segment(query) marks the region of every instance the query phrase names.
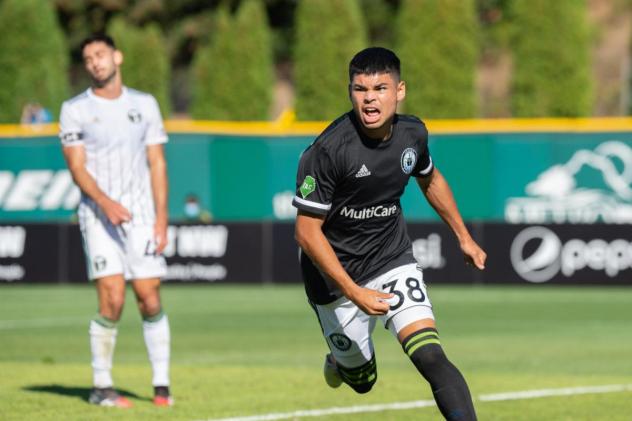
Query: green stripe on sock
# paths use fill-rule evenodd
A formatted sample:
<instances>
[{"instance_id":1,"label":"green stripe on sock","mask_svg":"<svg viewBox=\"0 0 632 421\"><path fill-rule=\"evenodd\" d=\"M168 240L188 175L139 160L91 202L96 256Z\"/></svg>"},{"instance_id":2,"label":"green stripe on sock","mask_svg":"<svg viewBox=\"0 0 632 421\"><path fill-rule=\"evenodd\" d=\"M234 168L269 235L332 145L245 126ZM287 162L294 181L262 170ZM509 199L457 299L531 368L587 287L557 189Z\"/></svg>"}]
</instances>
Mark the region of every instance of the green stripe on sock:
<instances>
[{"instance_id":1,"label":"green stripe on sock","mask_svg":"<svg viewBox=\"0 0 632 421\"><path fill-rule=\"evenodd\" d=\"M96 322L98 324L104 327L109 328L115 328L117 322L109 319L99 314L97 314L92 320Z\"/></svg>"},{"instance_id":2,"label":"green stripe on sock","mask_svg":"<svg viewBox=\"0 0 632 421\"><path fill-rule=\"evenodd\" d=\"M412 354L418 349L426 345L431 344L439 344L440 346L440 341L437 339L433 338L429 338L418 343L413 346L406 352L409 357L412 357Z\"/></svg>"},{"instance_id":3,"label":"green stripe on sock","mask_svg":"<svg viewBox=\"0 0 632 421\"><path fill-rule=\"evenodd\" d=\"M377 374L375 371L368 376L356 379L352 379L347 377L343 375L343 379L344 379L346 383L357 384L355 385L369 383L373 381L376 378Z\"/></svg>"},{"instance_id":4,"label":"green stripe on sock","mask_svg":"<svg viewBox=\"0 0 632 421\"><path fill-rule=\"evenodd\" d=\"M339 368L339 372L346 378L351 379L358 379L365 378L370 375L376 371L374 365L373 367L369 367L361 372L351 373L343 369Z\"/></svg>"},{"instance_id":5,"label":"green stripe on sock","mask_svg":"<svg viewBox=\"0 0 632 421\"><path fill-rule=\"evenodd\" d=\"M434 331L431 331L427 332L421 333L408 340L405 346L404 351L409 354L409 349L419 342L420 341L424 340L426 338L430 337L438 339L438 334Z\"/></svg>"},{"instance_id":6,"label":"green stripe on sock","mask_svg":"<svg viewBox=\"0 0 632 421\"><path fill-rule=\"evenodd\" d=\"M143 316L143 321L153 323L157 322L162 319L165 315L165 314L161 309L158 313L152 316Z\"/></svg>"}]
</instances>

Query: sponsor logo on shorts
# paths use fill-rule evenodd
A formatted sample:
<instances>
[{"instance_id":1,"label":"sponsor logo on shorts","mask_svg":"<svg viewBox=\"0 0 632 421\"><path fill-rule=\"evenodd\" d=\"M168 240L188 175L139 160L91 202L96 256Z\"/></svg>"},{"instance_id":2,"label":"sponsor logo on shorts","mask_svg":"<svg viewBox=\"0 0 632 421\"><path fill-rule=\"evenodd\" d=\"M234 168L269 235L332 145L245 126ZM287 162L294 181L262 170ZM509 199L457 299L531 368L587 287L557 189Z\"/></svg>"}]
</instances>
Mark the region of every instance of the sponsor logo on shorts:
<instances>
[{"instance_id":1,"label":"sponsor logo on shorts","mask_svg":"<svg viewBox=\"0 0 632 421\"><path fill-rule=\"evenodd\" d=\"M368 208L360 209L354 209L346 207L341 208L340 215L349 218L359 220L363 220L372 218L377 217L388 217L394 215L398 212L398 208L396 205L388 206L379 205Z\"/></svg>"},{"instance_id":2,"label":"sponsor logo on shorts","mask_svg":"<svg viewBox=\"0 0 632 421\"><path fill-rule=\"evenodd\" d=\"M105 268L107 264L107 260L102 256L95 256L93 260L93 264L96 271L101 271Z\"/></svg>"},{"instance_id":3,"label":"sponsor logo on shorts","mask_svg":"<svg viewBox=\"0 0 632 421\"><path fill-rule=\"evenodd\" d=\"M338 349L342 351L348 351L351 347L352 343L350 339L345 335L343 334L334 333L330 335L329 336L330 342Z\"/></svg>"}]
</instances>

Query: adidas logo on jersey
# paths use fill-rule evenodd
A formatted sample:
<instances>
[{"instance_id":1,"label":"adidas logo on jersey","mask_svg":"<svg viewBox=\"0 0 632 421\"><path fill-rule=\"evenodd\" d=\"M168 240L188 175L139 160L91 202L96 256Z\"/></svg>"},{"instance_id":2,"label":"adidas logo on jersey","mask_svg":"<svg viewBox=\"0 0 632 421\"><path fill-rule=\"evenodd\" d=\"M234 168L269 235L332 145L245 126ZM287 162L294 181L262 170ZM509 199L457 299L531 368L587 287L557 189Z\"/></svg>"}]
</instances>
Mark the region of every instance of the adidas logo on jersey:
<instances>
[{"instance_id":1,"label":"adidas logo on jersey","mask_svg":"<svg viewBox=\"0 0 632 421\"><path fill-rule=\"evenodd\" d=\"M363 164L360 170L356 173L355 177L357 178L369 176L371 175L371 173L366 166L366 165Z\"/></svg>"}]
</instances>

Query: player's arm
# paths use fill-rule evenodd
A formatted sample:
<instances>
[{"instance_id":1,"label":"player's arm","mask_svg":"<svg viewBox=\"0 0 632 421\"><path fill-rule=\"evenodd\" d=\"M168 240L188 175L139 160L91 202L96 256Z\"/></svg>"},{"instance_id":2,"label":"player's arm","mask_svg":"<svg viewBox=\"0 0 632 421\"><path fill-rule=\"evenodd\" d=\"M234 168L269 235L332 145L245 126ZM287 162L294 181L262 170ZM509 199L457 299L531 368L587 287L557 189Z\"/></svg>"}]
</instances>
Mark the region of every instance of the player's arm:
<instances>
[{"instance_id":1,"label":"player's arm","mask_svg":"<svg viewBox=\"0 0 632 421\"><path fill-rule=\"evenodd\" d=\"M151 184L154 202L156 217L154 228L154 232L156 243L156 253L161 254L167 244L168 206L168 189L167 166L164 151L163 144L154 144L147 146L147 157L150 169Z\"/></svg>"},{"instance_id":2,"label":"player's arm","mask_svg":"<svg viewBox=\"0 0 632 421\"><path fill-rule=\"evenodd\" d=\"M95 180L86 168L86 155L84 145L75 145L63 148L63 154L74 181L84 194L91 198L102 210L110 222L115 225L131 220L131 214L127 209L117 202L109 198L98 186Z\"/></svg>"},{"instance_id":3,"label":"player's arm","mask_svg":"<svg viewBox=\"0 0 632 421\"><path fill-rule=\"evenodd\" d=\"M301 248L322 271L337 284L343 295L356 304L361 310L370 315L386 314L390 306L384 300L392 297L393 295L361 287L355 283L342 266L334 251L321 229L324 222L324 216L312 214L299 210L296 220L295 233L296 240Z\"/></svg>"},{"instance_id":4,"label":"player's arm","mask_svg":"<svg viewBox=\"0 0 632 421\"><path fill-rule=\"evenodd\" d=\"M451 228L458 240L467 262L482 270L485 266L486 254L472 238L463 221L458 209L452 192L446 180L436 167L427 177L417 177L417 183L430 204L446 224Z\"/></svg>"}]
</instances>

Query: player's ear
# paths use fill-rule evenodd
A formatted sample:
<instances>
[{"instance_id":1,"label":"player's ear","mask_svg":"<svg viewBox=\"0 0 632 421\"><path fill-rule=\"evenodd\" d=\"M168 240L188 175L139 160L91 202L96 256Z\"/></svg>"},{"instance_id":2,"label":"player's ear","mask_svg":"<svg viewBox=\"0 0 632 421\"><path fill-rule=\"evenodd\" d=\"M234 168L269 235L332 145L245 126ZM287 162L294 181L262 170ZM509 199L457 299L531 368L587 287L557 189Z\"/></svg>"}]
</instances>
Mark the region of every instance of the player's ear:
<instances>
[{"instance_id":1,"label":"player's ear","mask_svg":"<svg viewBox=\"0 0 632 421\"><path fill-rule=\"evenodd\" d=\"M397 101L399 102L403 101L406 95L406 86L404 81L399 81L397 85Z\"/></svg>"},{"instance_id":2,"label":"player's ear","mask_svg":"<svg viewBox=\"0 0 632 421\"><path fill-rule=\"evenodd\" d=\"M123 54L121 51L117 50L115 50L113 55L115 64L118 66L122 65L123 61L124 61Z\"/></svg>"},{"instance_id":3,"label":"player's ear","mask_svg":"<svg viewBox=\"0 0 632 421\"><path fill-rule=\"evenodd\" d=\"M351 101L352 101L352 86L350 82L348 85L348 96Z\"/></svg>"}]
</instances>

